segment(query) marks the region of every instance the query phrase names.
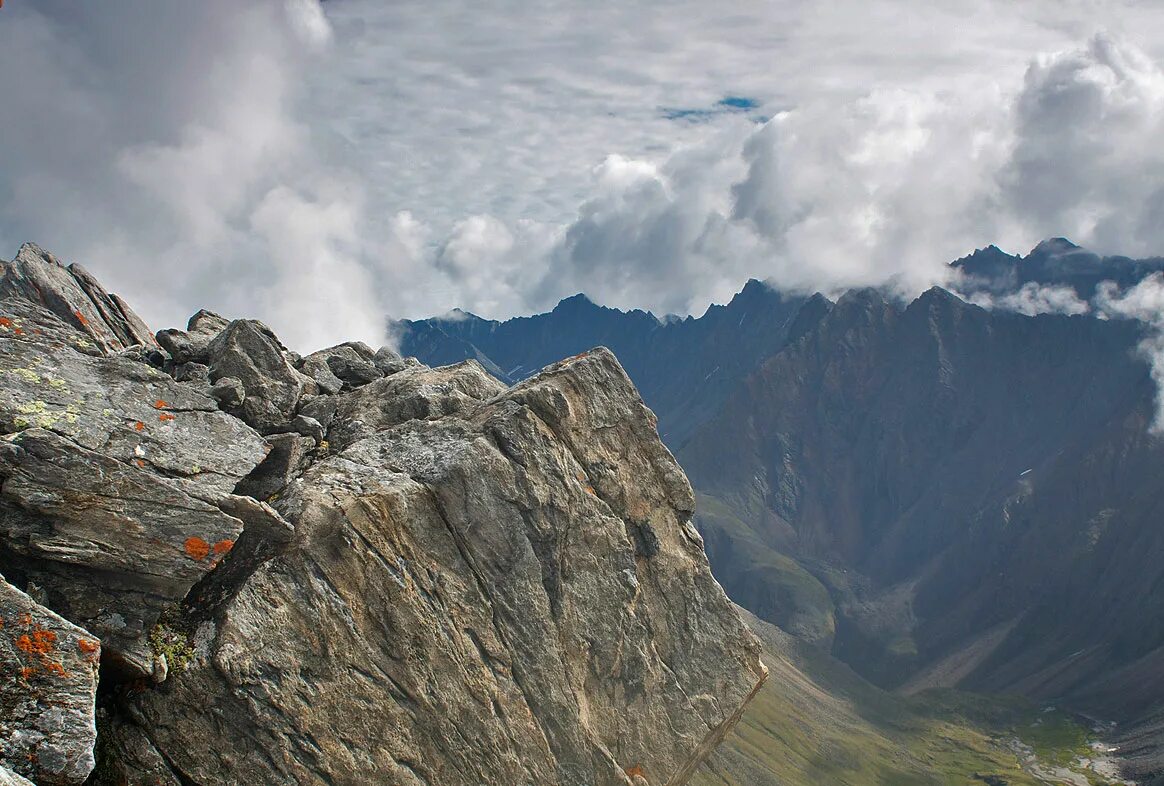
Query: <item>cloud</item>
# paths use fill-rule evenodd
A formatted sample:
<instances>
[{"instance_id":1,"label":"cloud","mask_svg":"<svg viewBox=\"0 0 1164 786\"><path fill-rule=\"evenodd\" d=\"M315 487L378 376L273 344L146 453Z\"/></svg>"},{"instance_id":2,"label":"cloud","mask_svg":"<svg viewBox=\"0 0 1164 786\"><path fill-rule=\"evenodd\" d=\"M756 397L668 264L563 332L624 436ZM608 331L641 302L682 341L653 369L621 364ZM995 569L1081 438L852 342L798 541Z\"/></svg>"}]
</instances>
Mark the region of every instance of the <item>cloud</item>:
<instances>
[{"instance_id":1,"label":"cloud","mask_svg":"<svg viewBox=\"0 0 1164 786\"><path fill-rule=\"evenodd\" d=\"M87 266L136 304L155 327L180 323L198 307L260 317L300 350L346 338L382 339L384 316L417 317L461 307L496 318L541 309L578 290L611 304L690 314L729 297L750 276L806 291L886 282L907 294L949 279L946 262L988 242L1023 250L1048 235L1066 235L1101 252L1160 252L1162 238L1161 54L1133 42L1164 42L1164 20L1136 2L959 3L846 0L825 4L799 0L740 6L732 14L708 3L560 3L509 12L500 4L290 0L164 4L133 1L9 3L0 14L0 90L5 106L5 144L0 147L0 253L30 239ZM1014 308L1073 308L1054 293L1033 292ZM703 112L697 123L667 115L667 106Z\"/></svg>"},{"instance_id":2,"label":"cloud","mask_svg":"<svg viewBox=\"0 0 1164 786\"><path fill-rule=\"evenodd\" d=\"M1135 319L1149 324L1152 328L1139 345L1140 352L1149 363L1157 391L1156 395L1157 411L1150 430L1156 434L1164 434L1164 274L1155 273L1122 292L1111 282L1103 282L1097 292L1095 299L1097 312L1104 316Z\"/></svg>"},{"instance_id":3,"label":"cloud","mask_svg":"<svg viewBox=\"0 0 1164 786\"><path fill-rule=\"evenodd\" d=\"M998 295L994 295L987 292L979 292L968 298L969 302L987 309L999 308L1031 316L1046 314L1081 315L1089 313L1092 307L1080 298L1072 287L1060 285L1042 285L1036 282L1027 282L1015 292Z\"/></svg>"},{"instance_id":4,"label":"cloud","mask_svg":"<svg viewBox=\"0 0 1164 786\"><path fill-rule=\"evenodd\" d=\"M304 348L353 336L376 342L383 337L383 306L368 297L360 249L361 193L315 153L310 125L299 115L303 76L326 53L332 31L317 2L305 0L262 0L242 6L222 0L180 4L103 3L81 6L51 1L35 5L13 4L0 23L0 92L5 98L5 140L0 157L0 240L12 250L25 239L35 239L66 258L83 260L158 327L180 323L199 306L267 320L291 345ZM332 311L331 319L310 319Z\"/></svg>"},{"instance_id":5,"label":"cloud","mask_svg":"<svg viewBox=\"0 0 1164 786\"><path fill-rule=\"evenodd\" d=\"M1164 148L1151 142L1164 136L1164 72L1143 52L1105 35L1097 35L1082 48L1039 58L1030 66L1014 111L1016 142L1007 166L999 175L1004 207L1037 226L1061 227L1065 235L1097 250L1135 255L1159 254L1164 248L1164 224L1159 220L1164 208Z\"/></svg>"}]
</instances>

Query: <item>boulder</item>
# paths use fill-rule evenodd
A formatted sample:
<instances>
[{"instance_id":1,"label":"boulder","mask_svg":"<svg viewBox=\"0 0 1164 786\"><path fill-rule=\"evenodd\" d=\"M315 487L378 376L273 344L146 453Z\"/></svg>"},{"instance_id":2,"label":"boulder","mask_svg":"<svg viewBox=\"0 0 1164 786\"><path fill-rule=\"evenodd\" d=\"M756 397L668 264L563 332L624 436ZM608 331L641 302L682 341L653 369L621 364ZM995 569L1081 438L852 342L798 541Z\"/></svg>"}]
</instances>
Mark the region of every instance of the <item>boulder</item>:
<instances>
[{"instance_id":1,"label":"boulder","mask_svg":"<svg viewBox=\"0 0 1164 786\"><path fill-rule=\"evenodd\" d=\"M379 379L384 375L374 363L375 354L369 347L361 342L348 342L313 353L304 358L302 370L318 382L322 391L330 393L339 392L339 388L335 388L334 381L338 380L341 386L351 390Z\"/></svg>"},{"instance_id":2,"label":"boulder","mask_svg":"<svg viewBox=\"0 0 1164 786\"><path fill-rule=\"evenodd\" d=\"M96 738L94 711L101 643L98 638L40 605L0 576L0 671L4 676L0 683L0 783L27 783L20 775L44 786L83 783L94 767L93 749Z\"/></svg>"},{"instance_id":3,"label":"boulder","mask_svg":"<svg viewBox=\"0 0 1164 786\"><path fill-rule=\"evenodd\" d=\"M245 391L245 398L234 413L261 433L270 433L292 419L304 384L283 355L283 347L267 327L254 320L235 320L210 343L208 350L211 381L232 377L240 381Z\"/></svg>"},{"instance_id":4,"label":"boulder","mask_svg":"<svg viewBox=\"0 0 1164 786\"><path fill-rule=\"evenodd\" d=\"M157 343L168 352L175 365L194 363L205 365L209 363L209 344L230 324L225 318L206 310L200 310L191 317L186 330L168 329L157 332Z\"/></svg>"},{"instance_id":5,"label":"boulder","mask_svg":"<svg viewBox=\"0 0 1164 786\"><path fill-rule=\"evenodd\" d=\"M45 590L48 606L97 634L121 664L143 674L152 674L154 659L147 640L149 632L169 605L176 603L228 552L243 529L243 521L223 513L216 505L192 496L179 484L143 468L86 449L52 431L31 427L0 441L0 544L0 565L24 583L33 582Z\"/></svg>"},{"instance_id":6,"label":"boulder","mask_svg":"<svg viewBox=\"0 0 1164 786\"><path fill-rule=\"evenodd\" d=\"M690 525L692 497L679 469L654 433L654 421L612 356L600 351L556 368L511 392L481 383L476 398L458 390L454 379L472 390L479 366L431 371L428 382L339 396L347 414L381 419L376 428L338 454L313 464L275 504L295 526L295 537L282 553L259 566L215 617L201 623L193 664L157 689L132 697L133 710L158 752L186 782L370 782L413 785L537 784L610 786L682 784L732 725L765 676L758 645L711 576L698 536ZM456 401L457 406L385 407L382 400L394 394L415 402L427 391L434 402ZM643 554L631 530L649 526L654 536L651 554Z\"/></svg>"},{"instance_id":7,"label":"boulder","mask_svg":"<svg viewBox=\"0 0 1164 786\"><path fill-rule=\"evenodd\" d=\"M317 393L328 394L335 394L344 389L344 382L334 374L327 362L326 357L316 356L309 356L302 361L299 371L314 382L318 388Z\"/></svg>"},{"instance_id":8,"label":"boulder","mask_svg":"<svg viewBox=\"0 0 1164 786\"><path fill-rule=\"evenodd\" d=\"M402 370L405 366L402 356L391 346L386 345L379 348L374 355L372 361L384 377Z\"/></svg>"}]
</instances>

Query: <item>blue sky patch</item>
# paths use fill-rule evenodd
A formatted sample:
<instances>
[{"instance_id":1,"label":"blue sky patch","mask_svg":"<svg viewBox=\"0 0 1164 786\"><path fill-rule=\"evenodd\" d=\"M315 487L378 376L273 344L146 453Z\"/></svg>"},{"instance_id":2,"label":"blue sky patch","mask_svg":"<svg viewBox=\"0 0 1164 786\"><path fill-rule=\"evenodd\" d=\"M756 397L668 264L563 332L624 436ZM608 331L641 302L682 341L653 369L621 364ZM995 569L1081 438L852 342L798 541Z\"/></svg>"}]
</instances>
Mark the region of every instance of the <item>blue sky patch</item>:
<instances>
[{"instance_id":1,"label":"blue sky patch","mask_svg":"<svg viewBox=\"0 0 1164 786\"><path fill-rule=\"evenodd\" d=\"M760 103L757 99L744 96L728 95L718 101L710 107L660 107L660 114L666 119L680 122L695 123L708 122L717 115L747 113L760 107ZM759 122L763 122L767 118L753 117Z\"/></svg>"}]
</instances>

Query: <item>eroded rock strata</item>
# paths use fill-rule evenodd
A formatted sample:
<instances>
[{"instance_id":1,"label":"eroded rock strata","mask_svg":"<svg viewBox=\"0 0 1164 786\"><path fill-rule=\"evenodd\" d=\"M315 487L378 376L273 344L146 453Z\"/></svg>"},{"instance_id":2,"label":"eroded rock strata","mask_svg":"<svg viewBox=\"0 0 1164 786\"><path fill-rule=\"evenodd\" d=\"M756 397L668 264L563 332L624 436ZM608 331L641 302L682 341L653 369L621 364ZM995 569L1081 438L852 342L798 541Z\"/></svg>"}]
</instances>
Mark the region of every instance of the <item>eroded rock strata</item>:
<instances>
[{"instance_id":1,"label":"eroded rock strata","mask_svg":"<svg viewBox=\"0 0 1164 786\"><path fill-rule=\"evenodd\" d=\"M756 643L709 572L701 538L691 523L695 500L685 476L658 438L655 421L612 354L601 348L555 364L514 388L502 386L473 361L437 369L353 342L300 358L261 323L198 312L185 330L161 330L156 341L124 302L106 293L89 273L28 245L0 273L0 599L68 651L67 679L6 669L0 712L0 779L26 777L38 783L377 783L437 786L522 784L678 786L726 734L766 675ZM0 632L0 656L16 664L24 631L7 620ZM52 734L36 744L68 754L27 755L45 707L52 708Z\"/></svg>"}]
</instances>

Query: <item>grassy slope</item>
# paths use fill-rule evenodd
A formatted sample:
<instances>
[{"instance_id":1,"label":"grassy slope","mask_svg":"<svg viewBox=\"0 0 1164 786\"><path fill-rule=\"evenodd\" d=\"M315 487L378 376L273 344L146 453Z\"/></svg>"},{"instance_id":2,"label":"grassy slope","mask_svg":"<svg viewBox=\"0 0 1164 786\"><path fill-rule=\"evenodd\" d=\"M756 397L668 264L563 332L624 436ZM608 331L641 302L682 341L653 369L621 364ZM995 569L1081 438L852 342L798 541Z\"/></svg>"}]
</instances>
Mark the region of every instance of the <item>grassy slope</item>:
<instances>
[{"instance_id":1,"label":"grassy slope","mask_svg":"<svg viewBox=\"0 0 1164 786\"><path fill-rule=\"evenodd\" d=\"M1074 756L1086 753L1086 730L1060 713L1039 713L1035 707L948 691L928 692L909 699L875 688L840 663L743 612L764 641L771 677L734 732L691 782L695 786L843 786L935 784L982 784L991 782L974 776L994 776L1010 786L1034 786L1043 782L1024 772L1016 755L1004 743L1017 737L1035 749L1043 763L1070 763Z\"/></svg>"}]
</instances>

